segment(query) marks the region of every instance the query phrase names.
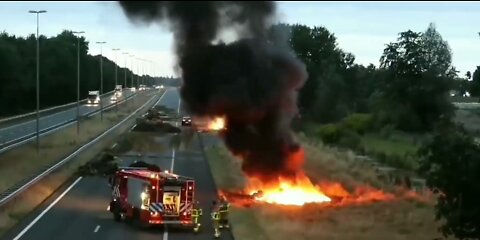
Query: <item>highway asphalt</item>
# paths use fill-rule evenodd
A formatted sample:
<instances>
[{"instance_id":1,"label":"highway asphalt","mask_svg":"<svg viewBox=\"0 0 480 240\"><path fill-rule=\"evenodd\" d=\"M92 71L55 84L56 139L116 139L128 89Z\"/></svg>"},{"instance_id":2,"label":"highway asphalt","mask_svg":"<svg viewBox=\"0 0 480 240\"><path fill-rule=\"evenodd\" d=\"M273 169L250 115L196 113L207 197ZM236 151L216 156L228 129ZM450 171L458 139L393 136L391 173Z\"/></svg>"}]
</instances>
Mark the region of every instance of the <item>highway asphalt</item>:
<instances>
[{"instance_id":1,"label":"highway asphalt","mask_svg":"<svg viewBox=\"0 0 480 240\"><path fill-rule=\"evenodd\" d=\"M28 136L36 132L36 119L31 120L6 127L0 129L0 145L7 144L20 138ZM40 118L39 125L41 131L52 127L60 124L66 122L73 120L77 118L77 110L75 106L66 110L59 112L54 113ZM85 104L81 104L79 110L81 116L86 115L96 110L100 109L100 105L94 106L89 105ZM110 96L114 93L103 96L102 101L104 107L111 104ZM122 97L127 97L133 94L130 90L125 89Z\"/></svg>"},{"instance_id":2,"label":"highway asphalt","mask_svg":"<svg viewBox=\"0 0 480 240\"><path fill-rule=\"evenodd\" d=\"M213 228L209 217L212 206L212 201L217 197L213 179L199 141L201 137L197 136L187 149L178 150L168 149L159 153L146 153L141 156L131 152L121 157L122 162L126 165L138 159L159 165L163 169L170 169L173 165L173 171L178 174L193 177L196 181L196 199L200 201L204 214L201 220L202 226L202 232L196 235L188 231L171 229L160 227L143 230L124 223L118 223L114 221L111 213L106 210L109 203L111 191L105 179L97 177L88 177L79 179L61 189L5 235L3 239L29 239L36 240L41 239L56 240L111 239L109 240L129 239L156 240L160 239L167 240L213 239ZM162 105L178 110L180 102L178 89L168 89L156 105ZM218 139L210 136L201 136L203 145L214 145ZM229 231L224 231L219 239L234 239ZM158 142L168 142L171 136L159 137Z\"/></svg>"}]
</instances>

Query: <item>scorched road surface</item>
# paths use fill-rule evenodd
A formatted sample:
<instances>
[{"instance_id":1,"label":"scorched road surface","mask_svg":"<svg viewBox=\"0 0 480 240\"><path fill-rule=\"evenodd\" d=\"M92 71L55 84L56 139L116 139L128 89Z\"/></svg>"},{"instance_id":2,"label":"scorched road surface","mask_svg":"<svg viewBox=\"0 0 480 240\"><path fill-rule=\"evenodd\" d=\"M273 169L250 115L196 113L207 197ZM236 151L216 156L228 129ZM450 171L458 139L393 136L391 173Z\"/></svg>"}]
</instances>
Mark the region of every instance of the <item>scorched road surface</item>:
<instances>
[{"instance_id":1,"label":"scorched road surface","mask_svg":"<svg viewBox=\"0 0 480 240\"><path fill-rule=\"evenodd\" d=\"M125 223L114 222L112 215L107 210L110 198L111 191L107 183L106 179L95 177L77 179L74 183L60 190L38 209L31 214L4 236L4 239L43 240L74 240L95 239L110 240L129 239L156 240L160 239L167 240L213 239L213 230L210 216L212 201L216 199L216 192L213 180L201 146L214 144L218 140L209 136L203 136L203 144L201 145L199 136L195 136L194 140L187 148L179 150L168 149L161 153L154 154L150 153L139 156L134 152L120 157L125 165L136 160L141 160L159 165L163 169L170 169L172 165L175 173L192 177L196 180L196 197L201 203L204 212L202 220L202 232L197 235L184 230L180 231L161 227L144 230L138 229ZM180 102L178 89L168 89L156 105L163 105L178 110ZM229 231L223 231L220 239L233 239ZM171 137L167 136L157 140L162 142Z\"/></svg>"}]
</instances>

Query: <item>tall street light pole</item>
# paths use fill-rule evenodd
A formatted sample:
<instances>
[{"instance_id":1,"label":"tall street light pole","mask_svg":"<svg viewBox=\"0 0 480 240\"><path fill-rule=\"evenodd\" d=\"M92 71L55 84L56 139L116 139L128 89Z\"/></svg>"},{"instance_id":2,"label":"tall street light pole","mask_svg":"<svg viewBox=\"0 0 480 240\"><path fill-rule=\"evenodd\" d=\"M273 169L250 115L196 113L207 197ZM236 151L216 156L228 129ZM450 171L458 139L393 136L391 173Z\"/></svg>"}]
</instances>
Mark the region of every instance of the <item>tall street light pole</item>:
<instances>
[{"instance_id":1,"label":"tall street light pole","mask_svg":"<svg viewBox=\"0 0 480 240\"><path fill-rule=\"evenodd\" d=\"M80 99L80 36L77 36L77 105L76 103L77 107L77 136L79 136L80 128L80 113L79 109L80 103L79 105ZM73 33L77 35L83 34L86 32L82 31L73 31Z\"/></svg>"},{"instance_id":2,"label":"tall street light pole","mask_svg":"<svg viewBox=\"0 0 480 240\"><path fill-rule=\"evenodd\" d=\"M138 58L136 58L137 62L137 86L139 86L139 76L140 78L139 63L140 59Z\"/></svg>"},{"instance_id":3,"label":"tall street light pole","mask_svg":"<svg viewBox=\"0 0 480 240\"><path fill-rule=\"evenodd\" d=\"M101 42L97 42L95 43L100 44L100 76L101 74L100 82L101 80L100 87L100 109L101 121L103 121L103 102L102 98L103 92L103 50L102 45L106 43L105 41Z\"/></svg>"},{"instance_id":4,"label":"tall street light pole","mask_svg":"<svg viewBox=\"0 0 480 240\"><path fill-rule=\"evenodd\" d=\"M36 143L37 153L38 153L40 149L39 140L39 119L40 117L39 112L40 102L39 98L40 94L39 83L39 71L40 59L39 54L40 56L39 49L39 14L48 12L46 10L42 10L38 11L30 10L29 13L33 13L36 14L37 26L37 34L36 32L37 38L36 55L37 59L36 64Z\"/></svg>"},{"instance_id":5,"label":"tall street light pole","mask_svg":"<svg viewBox=\"0 0 480 240\"><path fill-rule=\"evenodd\" d=\"M118 69L117 60L117 51L121 50L118 48L114 49L116 48L112 49L115 53L115 86L118 85L117 78L118 74L117 76L117 67Z\"/></svg>"},{"instance_id":6,"label":"tall street light pole","mask_svg":"<svg viewBox=\"0 0 480 240\"><path fill-rule=\"evenodd\" d=\"M133 76L134 78L133 69L133 58L136 56L132 54L133 55L129 55L130 59L131 71L131 86L136 88L134 85L134 83Z\"/></svg>"},{"instance_id":7,"label":"tall street light pole","mask_svg":"<svg viewBox=\"0 0 480 240\"><path fill-rule=\"evenodd\" d=\"M114 94L118 94L115 92L116 87L118 84L117 75L118 77L117 70L117 51L121 50L119 48L115 48L111 50L115 52L115 64L114 62L115 68L115 79ZM115 102L115 107L116 111L118 111L118 96Z\"/></svg>"},{"instance_id":8,"label":"tall street light pole","mask_svg":"<svg viewBox=\"0 0 480 240\"><path fill-rule=\"evenodd\" d=\"M124 59L125 60L124 71L124 85L125 87L123 88L127 88L127 57L126 55L128 55L128 52L123 52L122 55L125 55Z\"/></svg>"}]
</instances>

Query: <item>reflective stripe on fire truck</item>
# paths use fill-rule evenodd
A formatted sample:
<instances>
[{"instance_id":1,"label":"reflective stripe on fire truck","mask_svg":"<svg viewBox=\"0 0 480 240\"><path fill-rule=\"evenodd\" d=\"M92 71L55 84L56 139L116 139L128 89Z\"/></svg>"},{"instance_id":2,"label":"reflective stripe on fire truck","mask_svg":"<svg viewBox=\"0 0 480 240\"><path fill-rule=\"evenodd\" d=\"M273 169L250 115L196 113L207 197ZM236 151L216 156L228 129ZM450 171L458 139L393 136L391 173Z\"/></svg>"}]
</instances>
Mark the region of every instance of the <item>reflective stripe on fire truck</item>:
<instances>
[{"instance_id":1,"label":"reflective stripe on fire truck","mask_svg":"<svg viewBox=\"0 0 480 240\"><path fill-rule=\"evenodd\" d=\"M187 204L183 203L180 204L180 212L183 212L187 210L187 209L191 209L191 208L193 204L193 202L191 202Z\"/></svg>"},{"instance_id":2,"label":"reflective stripe on fire truck","mask_svg":"<svg viewBox=\"0 0 480 240\"><path fill-rule=\"evenodd\" d=\"M162 213L164 210L163 204L161 203L151 203L150 208L149 208L151 212L158 212Z\"/></svg>"},{"instance_id":3,"label":"reflective stripe on fire truck","mask_svg":"<svg viewBox=\"0 0 480 240\"><path fill-rule=\"evenodd\" d=\"M119 186L118 185L114 185L113 190L113 192L112 193L115 198L120 198L121 195L120 194Z\"/></svg>"}]
</instances>

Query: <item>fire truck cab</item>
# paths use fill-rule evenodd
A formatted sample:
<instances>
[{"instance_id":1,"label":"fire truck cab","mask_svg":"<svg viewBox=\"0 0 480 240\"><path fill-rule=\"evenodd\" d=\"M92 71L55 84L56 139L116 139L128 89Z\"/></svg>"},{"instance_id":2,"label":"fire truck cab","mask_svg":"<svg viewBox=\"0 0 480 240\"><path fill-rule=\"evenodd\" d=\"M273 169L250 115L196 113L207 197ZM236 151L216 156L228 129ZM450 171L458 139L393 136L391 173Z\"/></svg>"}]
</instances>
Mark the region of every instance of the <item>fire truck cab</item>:
<instances>
[{"instance_id":1,"label":"fire truck cab","mask_svg":"<svg viewBox=\"0 0 480 240\"><path fill-rule=\"evenodd\" d=\"M152 169L135 167L123 167L116 172L112 179L112 198L108 210L113 213L115 221L125 220L127 222L134 222L143 227L148 227L154 225L172 225L180 227L193 228L194 224L191 216L194 200L195 183L193 179L167 172L156 171Z\"/></svg>"}]
</instances>

